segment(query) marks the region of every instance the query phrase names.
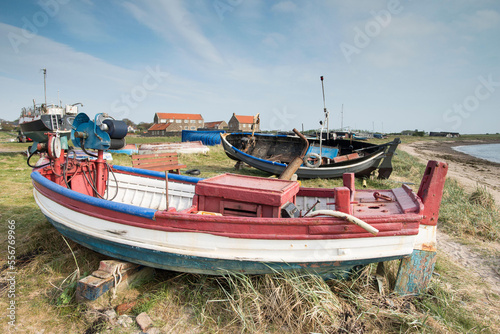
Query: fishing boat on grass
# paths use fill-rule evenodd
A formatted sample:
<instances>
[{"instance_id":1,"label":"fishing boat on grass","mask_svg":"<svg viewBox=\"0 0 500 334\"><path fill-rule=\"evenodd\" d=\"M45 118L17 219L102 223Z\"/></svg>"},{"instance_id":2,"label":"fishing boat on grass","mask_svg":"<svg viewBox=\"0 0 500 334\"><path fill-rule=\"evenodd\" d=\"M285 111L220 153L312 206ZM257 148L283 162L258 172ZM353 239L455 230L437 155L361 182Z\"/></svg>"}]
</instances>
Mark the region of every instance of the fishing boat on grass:
<instances>
[{"instance_id":1,"label":"fishing boat on grass","mask_svg":"<svg viewBox=\"0 0 500 334\"><path fill-rule=\"evenodd\" d=\"M84 106L80 103L64 106L52 104L47 104L47 100L45 97L45 103L37 104L34 99L31 107L22 108L19 120L19 124L21 131L20 138L28 138L37 143L42 143L47 141L46 133L51 132L57 132L60 137L67 138L70 136L71 130L71 126L75 117L78 113L78 105ZM46 98L46 69L43 69L44 77L44 93Z\"/></svg>"},{"instance_id":2,"label":"fishing boat on grass","mask_svg":"<svg viewBox=\"0 0 500 334\"><path fill-rule=\"evenodd\" d=\"M343 139L310 139L306 141L298 136L261 134L257 133L227 133L221 135L223 147L228 157L234 160L243 162L257 169L276 175L281 175L294 158L300 155L301 151L306 150L302 166L295 172L300 179L319 178L340 178L345 173L353 173L358 177L368 176L374 171L378 169L378 178L387 179L392 172L392 158L397 147L401 142L399 138L385 144L377 145L362 141Z\"/></svg>"},{"instance_id":3,"label":"fishing boat on grass","mask_svg":"<svg viewBox=\"0 0 500 334\"><path fill-rule=\"evenodd\" d=\"M330 277L347 273L370 263L399 259L411 264L415 261L429 265L403 277L403 294L425 288L433 270L436 246L436 225L447 165L439 162L429 162L417 194L406 185L392 190L355 190L353 173L344 175L344 186L331 189L304 188L294 181L230 174L224 174L205 179L164 173L108 164L102 157L110 142L108 134L87 118L78 117L80 126L74 126L72 141L86 150L96 149L98 159L85 161L73 159L71 153L49 154L47 164L36 167L31 174L36 202L43 213L61 234L86 247L107 256L151 267L182 272L217 275L233 272L249 274L263 274L278 271L306 272Z\"/></svg>"},{"instance_id":4,"label":"fishing boat on grass","mask_svg":"<svg viewBox=\"0 0 500 334\"><path fill-rule=\"evenodd\" d=\"M343 136L351 136L347 139L340 139L335 135L331 137L329 129L329 112L326 107L323 80L323 76L321 76L324 110L324 121L320 121L321 130L317 139L312 138L306 139L301 133L294 129L295 134L273 135L255 133L255 124L259 122L258 115L254 119L251 133L231 133L221 134L221 139L226 155L230 158L237 161L236 168L241 167L241 163L245 163L255 168L271 174L282 176L284 172L292 166L298 178L302 179L319 178L340 178L346 173L353 173L358 177L367 177L374 171L378 169L378 179L388 179L392 171L392 158L397 147L401 142L399 138L381 145L376 145L353 139L353 135L348 132L343 132ZM322 132L326 124L326 133Z\"/></svg>"}]
</instances>

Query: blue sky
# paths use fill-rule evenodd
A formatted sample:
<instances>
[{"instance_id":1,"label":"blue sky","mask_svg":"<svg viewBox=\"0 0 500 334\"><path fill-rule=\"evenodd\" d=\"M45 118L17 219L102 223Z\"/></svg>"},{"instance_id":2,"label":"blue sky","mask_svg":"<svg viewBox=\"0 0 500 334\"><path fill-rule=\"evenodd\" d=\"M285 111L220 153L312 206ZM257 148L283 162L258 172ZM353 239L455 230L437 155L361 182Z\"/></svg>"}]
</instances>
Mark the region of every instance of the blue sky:
<instances>
[{"instance_id":1,"label":"blue sky","mask_svg":"<svg viewBox=\"0 0 500 334\"><path fill-rule=\"evenodd\" d=\"M201 113L206 121L229 120L233 112L245 115L260 113L262 129L318 128L324 114L320 76L324 76L326 105L330 113L330 128L340 128L342 103L344 107L343 127L389 132L411 129L468 133L500 133L500 3L495 0L414 1L404 0L320 1L200 0L139 1L53 0L26 1L1 1L0 8L0 118L15 120L22 107L30 105L32 99L43 102L43 68L47 68L47 102L69 104L81 102L85 105L81 110L91 115L104 111L117 118L128 118L136 122L153 122L154 112Z\"/></svg>"}]
</instances>

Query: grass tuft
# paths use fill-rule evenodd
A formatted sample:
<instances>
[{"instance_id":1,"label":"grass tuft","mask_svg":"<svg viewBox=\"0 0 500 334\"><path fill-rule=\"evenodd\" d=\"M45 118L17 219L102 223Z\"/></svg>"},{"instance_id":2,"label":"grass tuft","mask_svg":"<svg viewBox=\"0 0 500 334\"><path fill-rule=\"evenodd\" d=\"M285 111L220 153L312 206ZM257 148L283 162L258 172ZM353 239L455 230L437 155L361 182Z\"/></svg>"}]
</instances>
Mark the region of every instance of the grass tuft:
<instances>
[{"instance_id":1,"label":"grass tuft","mask_svg":"<svg viewBox=\"0 0 500 334\"><path fill-rule=\"evenodd\" d=\"M441 228L447 233L457 236L463 237L470 236L487 241L500 240L500 213L491 195L484 188L478 187L473 193L469 195L464 188L459 185L455 180L447 179L445 186L439 220Z\"/></svg>"},{"instance_id":2,"label":"grass tuft","mask_svg":"<svg viewBox=\"0 0 500 334\"><path fill-rule=\"evenodd\" d=\"M488 210L495 210L497 209L494 197L487 190L484 186L482 187L478 185L473 193L469 196L469 200L472 204L481 206Z\"/></svg>"},{"instance_id":3,"label":"grass tuft","mask_svg":"<svg viewBox=\"0 0 500 334\"><path fill-rule=\"evenodd\" d=\"M241 274L227 274L221 283L221 287L226 297L225 302L228 309L243 330L250 332L264 332L272 330L291 332L309 332L314 331L329 332L338 331L342 325L342 317L345 307L340 299L330 288L323 279L315 275L300 275L293 273L277 273L272 275L254 276L249 276Z\"/></svg>"}]
</instances>

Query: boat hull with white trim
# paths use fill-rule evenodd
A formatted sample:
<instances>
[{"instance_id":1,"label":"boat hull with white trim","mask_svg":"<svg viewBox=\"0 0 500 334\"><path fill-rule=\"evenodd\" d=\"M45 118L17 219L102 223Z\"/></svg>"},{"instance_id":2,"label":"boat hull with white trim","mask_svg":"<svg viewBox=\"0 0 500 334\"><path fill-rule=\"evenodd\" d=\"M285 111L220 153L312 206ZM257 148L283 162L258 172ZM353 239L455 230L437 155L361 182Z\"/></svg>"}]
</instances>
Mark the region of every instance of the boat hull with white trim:
<instances>
[{"instance_id":1,"label":"boat hull with white trim","mask_svg":"<svg viewBox=\"0 0 500 334\"><path fill-rule=\"evenodd\" d=\"M340 178L345 173L354 173L359 177L367 176L378 169L378 177L384 179L388 178L392 172L392 158L400 140L397 138L390 142L380 145L375 145L361 141L337 139L323 140L320 147L319 140L309 140L310 144L308 153L322 151L322 162L319 168L305 165L300 166L296 172L297 176L302 179L317 178ZM239 133L221 134L223 147L227 155L233 160L240 161L260 170L276 175L281 175L291 161L300 154L305 145L298 137L282 135L274 135ZM330 152L335 152L329 157Z\"/></svg>"},{"instance_id":2,"label":"boat hull with white trim","mask_svg":"<svg viewBox=\"0 0 500 334\"><path fill-rule=\"evenodd\" d=\"M300 188L297 182L229 174L203 179L169 174L167 183L163 173L120 166L105 167L105 160L80 161L63 154L51 164L34 169L31 175L34 187L34 197L42 212L61 234L97 252L119 259L157 268L185 272L218 275L230 272L261 274L282 271L310 272L327 276L340 275L354 268L371 263L407 257L416 249L435 249L435 222L429 222L429 217L437 217L436 206L428 205L422 194L433 196L432 201L440 201L446 166L440 162L427 169L418 195L405 185L401 188L376 192L385 195L385 200L375 196L373 190L354 190L354 177L350 173L344 180L344 187L329 189ZM305 213L311 209L345 213L355 216L379 231L375 235L343 218L326 216L309 216ZM105 183L93 184L90 175L100 174Z\"/></svg>"}]
</instances>

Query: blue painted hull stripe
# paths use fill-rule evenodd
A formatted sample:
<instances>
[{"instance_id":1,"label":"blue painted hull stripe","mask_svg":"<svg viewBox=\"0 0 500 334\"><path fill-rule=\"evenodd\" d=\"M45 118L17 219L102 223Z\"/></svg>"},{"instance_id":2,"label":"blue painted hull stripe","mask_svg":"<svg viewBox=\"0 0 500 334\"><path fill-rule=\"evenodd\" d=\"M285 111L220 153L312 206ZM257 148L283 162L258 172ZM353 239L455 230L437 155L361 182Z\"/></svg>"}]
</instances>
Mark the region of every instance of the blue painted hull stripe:
<instances>
[{"instance_id":1,"label":"blue painted hull stripe","mask_svg":"<svg viewBox=\"0 0 500 334\"><path fill-rule=\"evenodd\" d=\"M131 167L116 165L112 165L113 169L126 172L133 173L141 175L148 177L155 177L164 178L165 176L164 172L155 171L142 169ZM168 176L170 180L175 180L192 183L197 183L204 178L198 178L189 176L174 174L169 173Z\"/></svg>"},{"instance_id":2,"label":"blue painted hull stripe","mask_svg":"<svg viewBox=\"0 0 500 334\"><path fill-rule=\"evenodd\" d=\"M31 174L31 178L42 186L63 196L81 202L100 208L106 209L149 219L153 219L156 211L152 209L139 207L122 203L118 203L82 194L59 185L49 180L40 174L38 171L34 170Z\"/></svg>"}]
</instances>

